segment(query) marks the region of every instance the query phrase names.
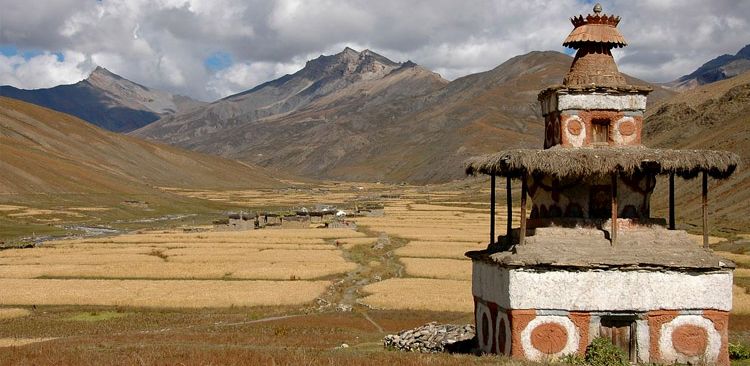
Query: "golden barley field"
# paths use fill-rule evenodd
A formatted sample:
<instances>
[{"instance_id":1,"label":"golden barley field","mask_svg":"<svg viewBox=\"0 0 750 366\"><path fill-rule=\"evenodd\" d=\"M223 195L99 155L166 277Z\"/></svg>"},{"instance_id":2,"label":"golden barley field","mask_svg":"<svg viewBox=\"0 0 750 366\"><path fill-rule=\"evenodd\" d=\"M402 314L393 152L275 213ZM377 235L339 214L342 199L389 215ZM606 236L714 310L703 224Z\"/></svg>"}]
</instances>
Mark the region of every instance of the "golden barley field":
<instances>
[{"instance_id":1,"label":"golden barley field","mask_svg":"<svg viewBox=\"0 0 750 366\"><path fill-rule=\"evenodd\" d=\"M32 312L27 309L17 308L0 308L0 319L7 319L23 317L30 315L31 313Z\"/></svg>"},{"instance_id":2,"label":"golden barley field","mask_svg":"<svg viewBox=\"0 0 750 366\"><path fill-rule=\"evenodd\" d=\"M330 285L329 281L262 281L182 280L125 280L53 279L1 279L0 283L4 294L0 299L0 305L19 305L23 304L46 305L89 305L169 308L190 308L304 304L312 301Z\"/></svg>"},{"instance_id":3,"label":"golden barley field","mask_svg":"<svg viewBox=\"0 0 750 366\"><path fill-rule=\"evenodd\" d=\"M380 309L414 310L471 312L473 308L473 300L470 281L463 281L439 279L413 278L394 278L365 286L362 291L370 294L359 301L364 304Z\"/></svg>"},{"instance_id":4,"label":"golden barley field","mask_svg":"<svg viewBox=\"0 0 750 366\"><path fill-rule=\"evenodd\" d=\"M345 259L338 242L365 243L377 240L357 231L346 229L271 229L229 232L209 232L187 233L179 231L153 231L109 237L54 241L33 249L12 249L0 251L0 285L3 289L0 305L110 305L144 307L212 307L278 305L297 305L311 302L328 288L331 282L324 278L343 274L357 268L356 264Z\"/></svg>"}]
</instances>

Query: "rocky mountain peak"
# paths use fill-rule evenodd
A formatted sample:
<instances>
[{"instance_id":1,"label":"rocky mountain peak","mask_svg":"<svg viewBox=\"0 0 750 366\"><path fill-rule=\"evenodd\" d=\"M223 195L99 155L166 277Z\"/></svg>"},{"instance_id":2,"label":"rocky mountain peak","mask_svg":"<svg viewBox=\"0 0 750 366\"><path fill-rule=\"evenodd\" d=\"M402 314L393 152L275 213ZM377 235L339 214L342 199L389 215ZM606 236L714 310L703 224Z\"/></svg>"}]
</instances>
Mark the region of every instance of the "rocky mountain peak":
<instances>
[{"instance_id":1,"label":"rocky mountain peak","mask_svg":"<svg viewBox=\"0 0 750 366\"><path fill-rule=\"evenodd\" d=\"M741 50L737 52L736 57L744 58L746 59L750 59L750 44L749 44L745 46L741 49Z\"/></svg>"},{"instance_id":2,"label":"rocky mountain peak","mask_svg":"<svg viewBox=\"0 0 750 366\"><path fill-rule=\"evenodd\" d=\"M304 74L313 79L317 79L331 77L342 77L360 76L366 79L381 77L385 75L392 70L399 67L401 65L389 59L370 50L365 50L359 52L349 47L345 47L343 51L334 55L328 56L322 55L315 59L308 61L302 71Z\"/></svg>"}]
</instances>

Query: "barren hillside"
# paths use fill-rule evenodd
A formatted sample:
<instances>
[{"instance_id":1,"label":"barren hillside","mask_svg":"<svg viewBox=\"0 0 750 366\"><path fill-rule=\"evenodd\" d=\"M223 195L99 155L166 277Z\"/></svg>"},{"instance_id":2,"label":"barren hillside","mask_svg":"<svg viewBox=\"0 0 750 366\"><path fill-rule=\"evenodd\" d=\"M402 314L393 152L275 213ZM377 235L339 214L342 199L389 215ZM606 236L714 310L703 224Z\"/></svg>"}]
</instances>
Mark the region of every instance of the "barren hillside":
<instances>
[{"instance_id":1,"label":"barren hillside","mask_svg":"<svg viewBox=\"0 0 750 366\"><path fill-rule=\"evenodd\" d=\"M538 92L551 84L560 83L573 58L557 52L535 52L515 57L492 70L467 76L448 83L436 74L411 62L397 64L369 51L358 52L348 49L338 55L326 56L311 61L300 71L188 113L168 117L134 132L135 135L156 139L204 152L222 155L265 166L288 170L298 175L325 179L427 183L442 182L463 177L462 162L469 156L511 147L542 147L543 123L537 98ZM650 99L654 101L674 93L657 86ZM647 84L630 77L630 83Z\"/></svg>"},{"instance_id":2,"label":"barren hillside","mask_svg":"<svg viewBox=\"0 0 750 366\"><path fill-rule=\"evenodd\" d=\"M733 151L742 157L743 163L733 177L725 181L712 181L710 185L709 202L713 220L727 226L746 230L750 222L750 171L747 166L750 159L750 71L732 78L702 86L684 92L664 101L649 111L644 129L644 144L655 147L715 149ZM687 219L693 224L697 224L700 216L700 180L686 181L678 179L676 183L677 207L678 218ZM667 202L655 201L655 207L663 209ZM663 183L656 195L665 197Z\"/></svg>"},{"instance_id":3,"label":"barren hillside","mask_svg":"<svg viewBox=\"0 0 750 366\"><path fill-rule=\"evenodd\" d=\"M75 117L14 99L0 97L0 164L3 173L0 177L0 194L27 193L110 192L134 193L151 191L153 186L184 187L268 187L280 184L263 169L218 157L208 156L174 147L145 141L103 130Z\"/></svg>"}]
</instances>

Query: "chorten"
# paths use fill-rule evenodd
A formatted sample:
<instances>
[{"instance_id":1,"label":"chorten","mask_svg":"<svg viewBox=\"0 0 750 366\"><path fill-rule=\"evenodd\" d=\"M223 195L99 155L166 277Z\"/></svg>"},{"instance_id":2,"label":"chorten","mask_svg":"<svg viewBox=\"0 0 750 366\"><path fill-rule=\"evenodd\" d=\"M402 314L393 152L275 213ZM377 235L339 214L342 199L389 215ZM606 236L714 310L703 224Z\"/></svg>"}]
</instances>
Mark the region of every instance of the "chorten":
<instances>
[{"instance_id":1,"label":"chorten","mask_svg":"<svg viewBox=\"0 0 750 366\"><path fill-rule=\"evenodd\" d=\"M626 353L632 362L653 363L698 363L728 365L728 315L731 308L733 263L715 255L708 247L708 178L727 179L732 175L741 159L735 154L723 151L652 149L641 144L644 111L650 87L629 85L618 69L610 50L627 45L617 28L620 17L604 14L598 3L593 14L571 18L574 28L563 44L578 51L562 85L552 85L538 94L545 123L544 149L514 149L471 159L467 165L467 174L485 174L491 176L491 206L490 239L487 250L467 252L473 263L472 289L475 303L475 317L480 348L485 352L504 354L518 359L542 360L558 358L567 354L584 354L587 346L597 337L607 338ZM694 244L685 231L674 229L674 178L702 178L704 246ZM659 174L669 177L669 220L651 217L650 200ZM505 177L508 202L506 236L495 236L495 177ZM514 179L521 182L520 228L513 228L511 186Z\"/></svg>"}]
</instances>

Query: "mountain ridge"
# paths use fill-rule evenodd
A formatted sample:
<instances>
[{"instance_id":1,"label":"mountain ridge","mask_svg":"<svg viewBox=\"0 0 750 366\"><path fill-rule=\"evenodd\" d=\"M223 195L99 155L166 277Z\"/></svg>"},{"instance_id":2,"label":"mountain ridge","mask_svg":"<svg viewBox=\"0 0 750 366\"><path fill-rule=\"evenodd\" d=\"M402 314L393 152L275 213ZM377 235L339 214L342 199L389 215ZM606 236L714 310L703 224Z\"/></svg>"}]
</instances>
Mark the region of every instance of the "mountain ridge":
<instances>
[{"instance_id":1,"label":"mountain ridge","mask_svg":"<svg viewBox=\"0 0 750 366\"><path fill-rule=\"evenodd\" d=\"M29 90L16 88L8 85L0 86L0 96L14 98L73 115L100 127L117 132L128 132L143 126L167 115L184 111L206 104L187 97L149 88L126 79L98 65L87 78L77 83L46 88Z\"/></svg>"},{"instance_id":2,"label":"mountain ridge","mask_svg":"<svg viewBox=\"0 0 750 366\"><path fill-rule=\"evenodd\" d=\"M727 54L721 55L705 63L691 73L683 76L671 82L665 83L664 86L679 91L695 88L695 87L723 80L736 76L750 70L750 44L747 44L734 55Z\"/></svg>"},{"instance_id":3,"label":"mountain ridge","mask_svg":"<svg viewBox=\"0 0 750 366\"><path fill-rule=\"evenodd\" d=\"M537 51L517 56L486 72L470 75L448 82L436 74L412 62L396 63L374 60L376 71L361 67L369 52L346 49L337 55L322 56L308 62L305 68L201 109L165 118L132 133L137 136L160 140L203 152L217 154L277 169L285 169L297 175L325 179L434 183L463 177L462 164L468 156L514 147L542 147L543 124L536 94L548 85L560 83L571 64L572 57L553 51ZM310 88L318 94L292 109L258 112L256 103L261 100L268 105L288 103L290 93L276 93L278 99L268 98L280 86L288 83L296 86L295 95L316 83L321 86ZM673 93L657 86L651 100L657 100ZM369 72L368 77L357 77L356 70ZM627 78L630 83L648 84L633 78ZM315 81L300 76L316 75Z\"/></svg>"}]
</instances>

